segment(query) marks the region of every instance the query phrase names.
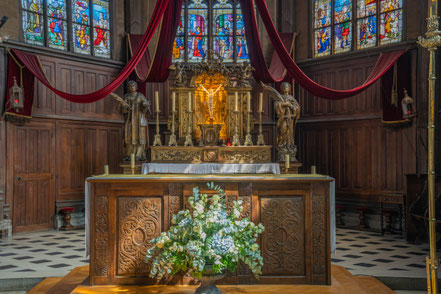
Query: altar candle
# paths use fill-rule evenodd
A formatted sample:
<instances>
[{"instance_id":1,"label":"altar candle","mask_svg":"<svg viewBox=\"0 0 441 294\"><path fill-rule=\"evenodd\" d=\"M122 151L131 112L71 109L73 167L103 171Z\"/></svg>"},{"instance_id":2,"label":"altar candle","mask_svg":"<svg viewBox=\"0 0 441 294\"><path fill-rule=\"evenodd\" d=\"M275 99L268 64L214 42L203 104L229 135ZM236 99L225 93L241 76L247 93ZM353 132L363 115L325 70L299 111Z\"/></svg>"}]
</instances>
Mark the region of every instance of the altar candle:
<instances>
[{"instance_id":1,"label":"altar candle","mask_svg":"<svg viewBox=\"0 0 441 294\"><path fill-rule=\"evenodd\" d=\"M188 111L190 111L191 113L192 109L192 96L190 91L188 94Z\"/></svg>"},{"instance_id":2,"label":"altar candle","mask_svg":"<svg viewBox=\"0 0 441 294\"><path fill-rule=\"evenodd\" d=\"M316 166L312 165L314 166L311 166L311 174L316 174Z\"/></svg>"},{"instance_id":3,"label":"altar candle","mask_svg":"<svg viewBox=\"0 0 441 294\"><path fill-rule=\"evenodd\" d=\"M259 112L263 112L263 93L261 92L259 96Z\"/></svg>"},{"instance_id":4,"label":"altar candle","mask_svg":"<svg viewBox=\"0 0 441 294\"><path fill-rule=\"evenodd\" d=\"M238 109L238 92L235 92L235 104L234 111L236 112L240 111Z\"/></svg>"},{"instance_id":5,"label":"altar candle","mask_svg":"<svg viewBox=\"0 0 441 294\"><path fill-rule=\"evenodd\" d=\"M251 109L251 95L249 91L247 94L247 109L250 113Z\"/></svg>"},{"instance_id":6,"label":"altar candle","mask_svg":"<svg viewBox=\"0 0 441 294\"><path fill-rule=\"evenodd\" d=\"M133 152L131 155L131 168L135 168L135 155Z\"/></svg>"},{"instance_id":7,"label":"altar candle","mask_svg":"<svg viewBox=\"0 0 441 294\"><path fill-rule=\"evenodd\" d=\"M175 92L173 92L172 95L172 111L175 112L176 110L175 104L176 98Z\"/></svg>"},{"instance_id":8,"label":"altar candle","mask_svg":"<svg viewBox=\"0 0 441 294\"><path fill-rule=\"evenodd\" d=\"M155 106L156 112L159 112L159 92L157 91L155 91Z\"/></svg>"},{"instance_id":9,"label":"altar candle","mask_svg":"<svg viewBox=\"0 0 441 294\"><path fill-rule=\"evenodd\" d=\"M108 165L104 165L104 174L108 175L109 173L109 166Z\"/></svg>"},{"instance_id":10,"label":"altar candle","mask_svg":"<svg viewBox=\"0 0 441 294\"><path fill-rule=\"evenodd\" d=\"M288 169L290 168L290 156L291 155L287 154L285 156L285 168Z\"/></svg>"}]
</instances>

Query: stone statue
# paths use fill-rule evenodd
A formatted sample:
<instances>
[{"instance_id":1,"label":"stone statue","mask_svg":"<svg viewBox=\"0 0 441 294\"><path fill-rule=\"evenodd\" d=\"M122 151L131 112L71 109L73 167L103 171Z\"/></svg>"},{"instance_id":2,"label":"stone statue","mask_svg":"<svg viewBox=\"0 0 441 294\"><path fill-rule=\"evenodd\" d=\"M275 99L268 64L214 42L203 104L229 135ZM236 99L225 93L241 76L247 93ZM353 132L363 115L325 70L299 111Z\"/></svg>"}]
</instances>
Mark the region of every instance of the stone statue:
<instances>
[{"instance_id":1,"label":"stone statue","mask_svg":"<svg viewBox=\"0 0 441 294\"><path fill-rule=\"evenodd\" d=\"M137 92L138 89L136 81L128 81L128 93L124 95L124 99L113 93L110 95L119 102L118 109L124 116L125 125L124 128L124 140L126 147L126 156L122 159L126 161L130 160L131 153L135 153L135 159L141 161L146 160L146 152L145 152L147 140L147 129L148 127L147 118L151 112L150 107L151 103L147 100L143 94Z\"/></svg>"},{"instance_id":2,"label":"stone statue","mask_svg":"<svg viewBox=\"0 0 441 294\"><path fill-rule=\"evenodd\" d=\"M297 148L295 144L295 131L296 125L300 116L300 106L294 97L290 94L291 90L291 84L284 82L281 86L281 93L272 87L266 85L261 82L262 87L266 90L270 92L270 96L275 100L274 105L278 118L277 125L278 129L277 138L278 161L285 161L285 155L289 153L291 160L296 161L296 157Z\"/></svg>"},{"instance_id":3,"label":"stone statue","mask_svg":"<svg viewBox=\"0 0 441 294\"><path fill-rule=\"evenodd\" d=\"M175 65L175 86L180 87L186 86L185 85L185 68L181 63L177 62Z\"/></svg>"},{"instance_id":4,"label":"stone statue","mask_svg":"<svg viewBox=\"0 0 441 294\"><path fill-rule=\"evenodd\" d=\"M255 70L254 67L252 67L250 63L246 61L247 62L243 62L241 66L237 68L236 73L237 71L237 78L238 86L241 87L250 87L249 81L247 80L251 78L251 72Z\"/></svg>"}]
</instances>

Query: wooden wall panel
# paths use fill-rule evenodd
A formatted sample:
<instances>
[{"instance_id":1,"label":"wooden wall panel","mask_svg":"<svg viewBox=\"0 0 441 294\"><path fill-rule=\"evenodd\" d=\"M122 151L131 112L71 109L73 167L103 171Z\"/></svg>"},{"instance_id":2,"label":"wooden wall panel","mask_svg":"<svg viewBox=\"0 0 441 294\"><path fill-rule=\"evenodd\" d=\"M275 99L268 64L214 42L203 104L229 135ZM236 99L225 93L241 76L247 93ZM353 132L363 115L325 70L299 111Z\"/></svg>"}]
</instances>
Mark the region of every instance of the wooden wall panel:
<instances>
[{"instance_id":1,"label":"wooden wall panel","mask_svg":"<svg viewBox=\"0 0 441 294\"><path fill-rule=\"evenodd\" d=\"M96 124L92 125L79 122L75 123L69 122L69 123L61 121L57 123L56 133L57 141L57 187L56 200L82 200L84 197L84 181L87 177L98 174L102 174L104 165L108 163L111 173L121 173L119 166L122 153L123 142L122 141L122 129L121 125L101 124Z\"/></svg>"},{"instance_id":2,"label":"wooden wall panel","mask_svg":"<svg viewBox=\"0 0 441 294\"><path fill-rule=\"evenodd\" d=\"M56 88L69 93L78 94L82 94L89 93L102 88L114 79L114 78L120 71L112 67L96 66L95 65L45 56L41 56L42 65L48 79ZM113 121L121 121L121 117L117 110L117 103L109 97L94 103L83 104L73 103L59 97L38 81L37 80L35 90L34 111L34 115L41 117L50 117L88 120ZM122 95L122 87L115 92Z\"/></svg>"},{"instance_id":3,"label":"wooden wall panel","mask_svg":"<svg viewBox=\"0 0 441 294\"><path fill-rule=\"evenodd\" d=\"M403 130L399 129L385 128L380 119L345 122L328 122L301 124L299 130L298 143L300 160L308 172L311 165L316 165L318 173L328 174L336 179L336 187L338 193L364 194L368 193L377 195L403 193L406 173L415 173L416 167L415 141L416 135L416 129L412 127Z\"/></svg>"}]
</instances>

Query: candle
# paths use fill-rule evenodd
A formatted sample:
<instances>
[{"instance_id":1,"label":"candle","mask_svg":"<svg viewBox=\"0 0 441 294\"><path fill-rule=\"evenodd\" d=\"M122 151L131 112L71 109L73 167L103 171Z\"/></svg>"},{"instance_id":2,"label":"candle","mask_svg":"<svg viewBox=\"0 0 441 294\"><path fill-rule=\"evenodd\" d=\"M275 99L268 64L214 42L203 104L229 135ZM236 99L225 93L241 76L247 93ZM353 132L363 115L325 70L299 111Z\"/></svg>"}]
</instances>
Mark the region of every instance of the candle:
<instances>
[{"instance_id":1,"label":"candle","mask_svg":"<svg viewBox=\"0 0 441 294\"><path fill-rule=\"evenodd\" d=\"M104 174L108 175L109 173L109 166L108 165L104 165Z\"/></svg>"},{"instance_id":2,"label":"candle","mask_svg":"<svg viewBox=\"0 0 441 294\"><path fill-rule=\"evenodd\" d=\"M316 166L312 165L314 166L311 166L311 174L316 174Z\"/></svg>"},{"instance_id":3,"label":"candle","mask_svg":"<svg viewBox=\"0 0 441 294\"><path fill-rule=\"evenodd\" d=\"M188 111L191 112L192 110L192 96L190 91L188 94Z\"/></svg>"},{"instance_id":4,"label":"candle","mask_svg":"<svg viewBox=\"0 0 441 294\"><path fill-rule=\"evenodd\" d=\"M159 92L157 91L155 91L155 106L156 112L159 112Z\"/></svg>"},{"instance_id":5,"label":"candle","mask_svg":"<svg viewBox=\"0 0 441 294\"><path fill-rule=\"evenodd\" d=\"M251 95L249 91L247 94L247 109L250 113L251 109Z\"/></svg>"},{"instance_id":6,"label":"candle","mask_svg":"<svg viewBox=\"0 0 441 294\"><path fill-rule=\"evenodd\" d=\"M235 92L235 104L234 111L236 112L240 111L238 109L238 92Z\"/></svg>"},{"instance_id":7,"label":"candle","mask_svg":"<svg viewBox=\"0 0 441 294\"><path fill-rule=\"evenodd\" d=\"M263 112L263 93L261 92L259 96L259 112Z\"/></svg>"},{"instance_id":8,"label":"candle","mask_svg":"<svg viewBox=\"0 0 441 294\"><path fill-rule=\"evenodd\" d=\"M175 92L173 92L172 95L172 112L175 112L176 110L175 104L176 98Z\"/></svg>"},{"instance_id":9,"label":"candle","mask_svg":"<svg viewBox=\"0 0 441 294\"><path fill-rule=\"evenodd\" d=\"M131 155L131 168L135 168L135 155L133 152Z\"/></svg>"},{"instance_id":10,"label":"candle","mask_svg":"<svg viewBox=\"0 0 441 294\"><path fill-rule=\"evenodd\" d=\"M290 168L290 156L291 155L287 154L285 156L285 168L288 169Z\"/></svg>"}]
</instances>

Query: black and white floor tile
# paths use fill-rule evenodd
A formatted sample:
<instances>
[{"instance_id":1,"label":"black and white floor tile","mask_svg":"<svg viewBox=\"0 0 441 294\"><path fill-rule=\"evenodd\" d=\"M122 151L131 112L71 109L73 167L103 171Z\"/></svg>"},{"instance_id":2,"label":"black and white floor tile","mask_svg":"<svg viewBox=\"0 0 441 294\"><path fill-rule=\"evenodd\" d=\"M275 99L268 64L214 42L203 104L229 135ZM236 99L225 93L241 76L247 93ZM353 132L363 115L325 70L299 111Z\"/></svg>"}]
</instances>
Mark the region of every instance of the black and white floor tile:
<instances>
[{"instance_id":1,"label":"black and white floor tile","mask_svg":"<svg viewBox=\"0 0 441 294\"><path fill-rule=\"evenodd\" d=\"M85 240L84 231L80 230L73 231L51 231L17 234L8 239L0 240L0 279L42 277L62 277L76 267L89 264L89 260L85 255ZM401 277L424 278L426 274L425 259L428 254L428 245L407 244L399 235L389 235L381 236L381 234L343 229L337 229L337 250L332 256L331 263L346 267L353 275L370 275L378 277Z\"/></svg>"}]
</instances>

